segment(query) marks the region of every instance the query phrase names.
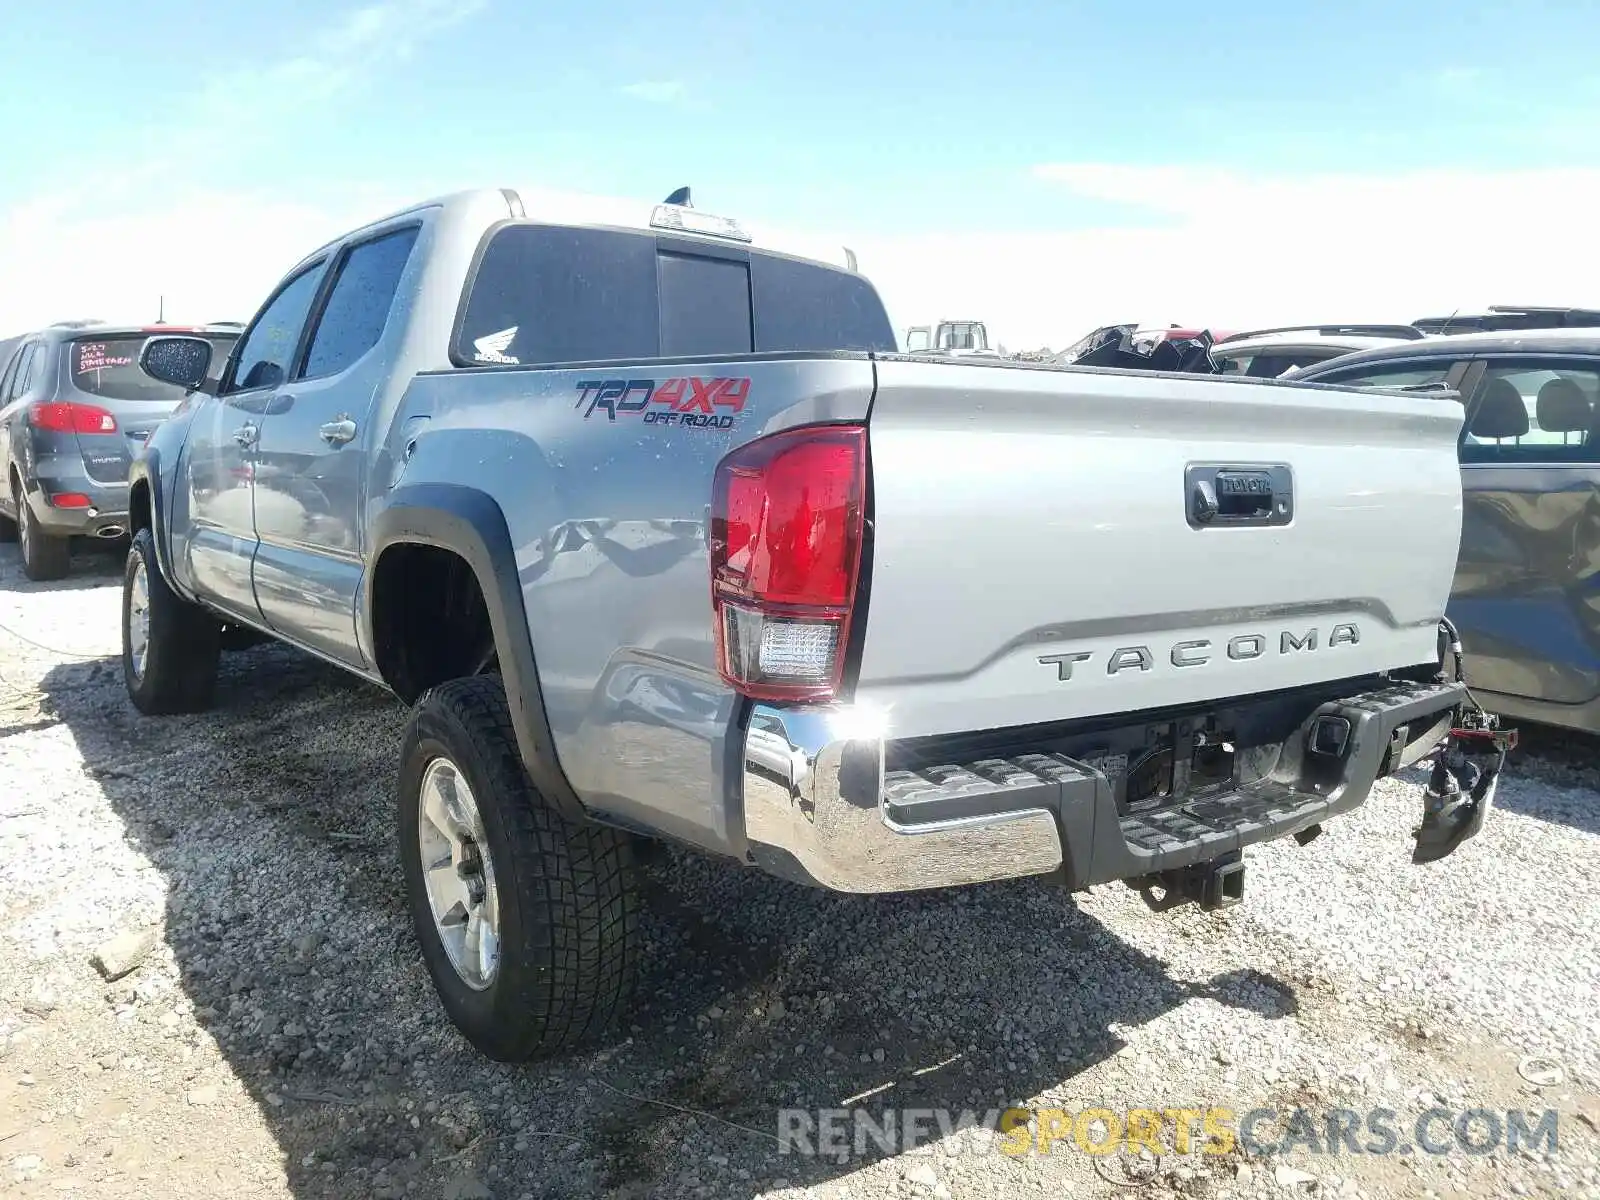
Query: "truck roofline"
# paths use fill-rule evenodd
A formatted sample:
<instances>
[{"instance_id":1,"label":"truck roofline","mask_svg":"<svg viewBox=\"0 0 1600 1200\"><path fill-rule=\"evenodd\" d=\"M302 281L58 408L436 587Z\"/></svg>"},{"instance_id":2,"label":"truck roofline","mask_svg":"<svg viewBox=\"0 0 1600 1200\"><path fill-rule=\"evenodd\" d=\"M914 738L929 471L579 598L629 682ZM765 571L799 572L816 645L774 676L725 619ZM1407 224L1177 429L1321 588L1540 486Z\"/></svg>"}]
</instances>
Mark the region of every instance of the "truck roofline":
<instances>
[{"instance_id":1,"label":"truck roofline","mask_svg":"<svg viewBox=\"0 0 1600 1200\"><path fill-rule=\"evenodd\" d=\"M726 239L687 230L660 230L650 225L649 214L653 207L641 202L641 216L637 222L620 222L605 219L575 220L543 217L536 212L530 214L518 190L509 187L485 188L463 190L438 196L396 209L330 239L303 256L283 277L299 272L340 245L402 219L435 210L447 217L461 217L481 224L484 232L505 221L525 221L576 228L666 233L675 238L722 246L733 244ZM842 264L754 242L743 244L747 249L853 274L860 274L847 247L843 248L846 261Z\"/></svg>"},{"instance_id":2,"label":"truck roofline","mask_svg":"<svg viewBox=\"0 0 1600 1200\"><path fill-rule=\"evenodd\" d=\"M493 220L520 217L524 211L520 196L510 188L477 188L463 190L426 199L394 210L341 233L304 255L284 276L297 272L342 243L358 238L367 232L409 216L419 216L428 211L438 209L451 214L476 207L483 207L494 214Z\"/></svg>"}]
</instances>

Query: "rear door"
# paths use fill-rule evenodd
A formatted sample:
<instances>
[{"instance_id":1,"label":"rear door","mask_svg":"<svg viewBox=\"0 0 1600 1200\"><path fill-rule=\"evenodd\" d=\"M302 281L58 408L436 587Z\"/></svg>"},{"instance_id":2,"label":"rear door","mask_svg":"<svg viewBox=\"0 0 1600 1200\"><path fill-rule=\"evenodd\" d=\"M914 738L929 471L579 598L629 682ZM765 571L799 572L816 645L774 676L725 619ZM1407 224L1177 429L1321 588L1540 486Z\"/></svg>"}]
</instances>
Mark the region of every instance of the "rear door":
<instances>
[{"instance_id":1,"label":"rear door","mask_svg":"<svg viewBox=\"0 0 1600 1200\"><path fill-rule=\"evenodd\" d=\"M188 508L188 522L173 524L173 554L183 557L192 587L219 607L258 624L261 620L251 574L258 543L255 526L254 491L258 463L257 444L263 427L278 406L279 389L288 376L327 262L320 260L295 273L281 285L246 330L227 367L218 392L193 419L181 469Z\"/></svg>"},{"instance_id":2,"label":"rear door","mask_svg":"<svg viewBox=\"0 0 1600 1200\"><path fill-rule=\"evenodd\" d=\"M257 450L255 592L260 611L273 630L355 667L366 665L356 632L356 601L363 574L361 527L369 417L393 356L380 352L396 295L422 225L414 221L345 246L337 256L290 379L277 390L274 411L262 427Z\"/></svg>"},{"instance_id":3,"label":"rear door","mask_svg":"<svg viewBox=\"0 0 1600 1200\"><path fill-rule=\"evenodd\" d=\"M1600 364L1588 359L1536 355L1487 358L1469 401L1461 452L1465 508L1460 558L1450 613L1462 632L1469 682L1481 691L1559 706L1577 706L1600 700L1600 441L1595 422L1600 393Z\"/></svg>"}]
</instances>

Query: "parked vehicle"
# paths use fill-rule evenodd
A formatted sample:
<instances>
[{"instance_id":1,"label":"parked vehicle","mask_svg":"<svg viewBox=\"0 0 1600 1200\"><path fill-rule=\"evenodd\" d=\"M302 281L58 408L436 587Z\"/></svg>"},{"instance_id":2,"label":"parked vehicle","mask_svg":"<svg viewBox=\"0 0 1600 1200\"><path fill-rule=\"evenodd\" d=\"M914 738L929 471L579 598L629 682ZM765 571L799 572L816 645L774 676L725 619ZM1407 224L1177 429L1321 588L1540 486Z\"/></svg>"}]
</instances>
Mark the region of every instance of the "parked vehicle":
<instances>
[{"instance_id":1,"label":"parked vehicle","mask_svg":"<svg viewBox=\"0 0 1600 1200\"><path fill-rule=\"evenodd\" d=\"M1217 335L1208 330L1177 326L1142 326L1135 322L1097 327L1052 357L1053 364L1063 366L1094 362L1095 357L1104 357L1114 345L1118 354L1128 356L1129 369L1168 370L1175 359L1166 347L1176 350L1178 358L1188 359L1194 344L1199 343L1202 349L1210 347ZM1210 366L1182 368L1211 374Z\"/></svg>"},{"instance_id":2,"label":"parked vehicle","mask_svg":"<svg viewBox=\"0 0 1600 1200\"><path fill-rule=\"evenodd\" d=\"M1211 349L1211 358L1221 372L1259 378L1277 378L1314 364L1347 354L1419 339L1425 335L1411 326L1354 324L1347 325L1290 326L1235 333L1219 339Z\"/></svg>"},{"instance_id":3,"label":"parked vehicle","mask_svg":"<svg viewBox=\"0 0 1600 1200\"><path fill-rule=\"evenodd\" d=\"M998 350L991 348L984 323L971 320L942 320L933 326L913 326L907 330L904 346L907 353L925 353L946 356L998 356Z\"/></svg>"},{"instance_id":4,"label":"parked vehicle","mask_svg":"<svg viewBox=\"0 0 1600 1200\"><path fill-rule=\"evenodd\" d=\"M1210 357L1211 337L1207 332L1167 330L1153 336L1133 325L1099 327L1052 359L1054 365L1109 368L1143 371L1210 374L1220 374ZM1175 337L1179 331L1189 336Z\"/></svg>"},{"instance_id":5,"label":"parked vehicle","mask_svg":"<svg viewBox=\"0 0 1600 1200\"><path fill-rule=\"evenodd\" d=\"M122 539L128 527L128 472L132 453L182 399L184 389L149 378L136 364L139 351L149 334L179 330L170 326L146 328L70 320L12 340L10 353L0 364L0 530L0 540L19 540L24 573L32 580L53 580L68 573L72 537ZM219 365L237 335L237 329L208 328L188 330L215 348Z\"/></svg>"},{"instance_id":6,"label":"parked vehicle","mask_svg":"<svg viewBox=\"0 0 1600 1200\"><path fill-rule=\"evenodd\" d=\"M1467 678L1480 702L1493 711L1526 720L1600 733L1600 437L1596 433L1600 380L1600 330L1556 329L1435 337L1336 359L1302 371L1297 378L1348 386L1418 387L1449 386L1465 397L1465 420L1460 444L1464 513L1458 565L1449 610L1467 649Z\"/></svg>"},{"instance_id":7,"label":"parked vehicle","mask_svg":"<svg viewBox=\"0 0 1600 1200\"><path fill-rule=\"evenodd\" d=\"M1137 349L1148 352L1163 342L1178 342L1202 339L1214 340L1229 335L1208 329L1183 327L1175 324L1164 326L1140 326L1135 328L1131 335L1131 341Z\"/></svg>"},{"instance_id":8,"label":"parked vehicle","mask_svg":"<svg viewBox=\"0 0 1600 1200\"><path fill-rule=\"evenodd\" d=\"M1453 313L1447 316L1425 317L1412 322L1415 329L1428 334L1454 334L1476 332L1513 332L1526 330L1600 328L1600 310L1554 306L1490 306L1487 312L1479 314Z\"/></svg>"},{"instance_id":9,"label":"parked vehicle","mask_svg":"<svg viewBox=\"0 0 1600 1200\"><path fill-rule=\"evenodd\" d=\"M1458 404L1446 399L1243 380L1041 368L901 355L874 287L859 274L751 247L734 222L666 204L639 230L544 224L526 217L515 192L463 193L394 214L317 250L291 271L250 323L215 386L206 382L213 343L188 336L153 337L140 360L154 377L201 393L156 432L135 464L124 602L124 681L135 706L152 715L210 704L222 623L240 622L330 660L411 704L398 779L402 864L418 939L447 1013L486 1055L515 1060L568 1047L600 1029L628 996L638 945L637 837L668 839L797 881L847 892L891 892L1041 875L1071 889L1127 879L1155 906L1240 899L1245 845L1294 835L1308 842L1325 820L1362 804L1376 778L1424 756L1469 716L1440 625L1459 536ZM1440 766L1412 855L1441 858L1481 826L1498 762L1455 785L1473 739Z\"/></svg>"}]
</instances>

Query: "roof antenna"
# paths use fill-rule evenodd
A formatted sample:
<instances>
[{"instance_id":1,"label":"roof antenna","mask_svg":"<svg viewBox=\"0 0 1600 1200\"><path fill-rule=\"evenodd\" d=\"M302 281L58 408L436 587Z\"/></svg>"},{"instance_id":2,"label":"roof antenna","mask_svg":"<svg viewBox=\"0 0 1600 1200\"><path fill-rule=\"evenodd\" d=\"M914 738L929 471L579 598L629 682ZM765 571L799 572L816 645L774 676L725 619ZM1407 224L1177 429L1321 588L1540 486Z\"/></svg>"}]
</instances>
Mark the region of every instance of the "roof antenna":
<instances>
[{"instance_id":1,"label":"roof antenna","mask_svg":"<svg viewBox=\"0 0 1600 1200\"><path fill-rule=\"evenodd\" d=\"M1460 311L1458 306L1446 320L1440 330L1440 335L1448 334L1451 325Z\"/></svg>"},{"instance_id":2,"label":"roof antenna","mask_svg":"<svg viewBox=\"0 0 1600 1200\"><path fill-rule=\"evenodd\" d=\"M165 325L164 316L164 295L158 297L158 316L156 325Z\"/></svg>"},{"instance_id":3,"label":"roof antenna","mask_svg":"<svg viewBox=\"0 0 1600 1200\"><path fill-rule=\"evenodd\" d=\"M689 186L683 186L673 191L663 203L667 205L692 208Z\"/></svg>"},{"instance_id":4,"label":"roof antenna","mask_svg":"<svg viewBox=\"0 0 1600 1200\"><path fill-rule=\"evenodd\" d=\"M847 245L844 250L848 270L854 273L858 270L856 255Z\"/></svg>"}]
</instances>

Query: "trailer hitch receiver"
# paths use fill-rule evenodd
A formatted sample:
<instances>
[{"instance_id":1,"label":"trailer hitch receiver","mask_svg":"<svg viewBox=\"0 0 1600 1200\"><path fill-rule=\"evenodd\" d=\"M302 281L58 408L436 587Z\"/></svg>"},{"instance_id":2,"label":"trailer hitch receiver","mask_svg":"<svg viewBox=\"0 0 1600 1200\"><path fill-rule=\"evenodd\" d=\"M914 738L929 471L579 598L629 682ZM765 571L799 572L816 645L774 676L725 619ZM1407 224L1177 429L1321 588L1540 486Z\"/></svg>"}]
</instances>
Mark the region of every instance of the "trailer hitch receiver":
<instances>
[{"instance_id":1,"label":"trailer hitch receiver","mask_svg":"<svg viewBox=\"0 0 1600 1200\"><path fill-rule=\"evenodd\" d=\"M1192 902L1209 911L1230 907L1242 901L1244 893L1244 862L1240 853L1236 851L1209 861L1166 871L1129 881L1152 911L1164 912L1183 904Z\"/></svg>"}]
</instances>

